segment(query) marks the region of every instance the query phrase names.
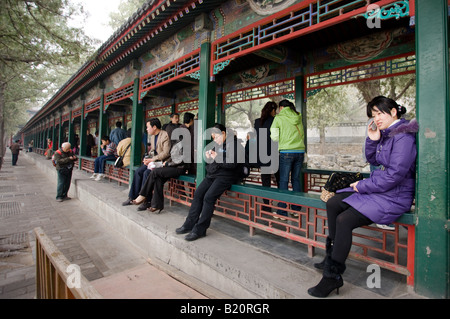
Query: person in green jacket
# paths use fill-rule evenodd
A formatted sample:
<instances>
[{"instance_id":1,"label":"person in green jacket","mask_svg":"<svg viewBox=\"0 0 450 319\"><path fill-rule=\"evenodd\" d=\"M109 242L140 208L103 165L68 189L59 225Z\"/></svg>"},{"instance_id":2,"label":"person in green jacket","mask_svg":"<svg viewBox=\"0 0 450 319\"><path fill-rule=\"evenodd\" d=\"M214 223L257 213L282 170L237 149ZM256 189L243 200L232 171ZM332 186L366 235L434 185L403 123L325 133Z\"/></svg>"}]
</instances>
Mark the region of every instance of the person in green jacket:
<instances>
[{"instance_id":1,"label":"person in green jacket","mask_svg":"<svg viewBox=\"0 0 450 319\"><path fill-rule=\"evenodd\" d=\"M279 175L280 173L279 189L288 190L289 176L291 176L291 182L293 191L300 191L300 174L304 159L305 148L304 137L304 131L301 114L297 112L293 103L285 99L279 103L279 112L275 117L270 129L271 137L273 141L278 142L279 154ZM287 216L287 212L280 208L277 213L279 215ZM281 208L286 208L286 204L280 203L277 205ZM293 209L299 210L301 208L293 205Z\"/></svg>"}]
</instances>

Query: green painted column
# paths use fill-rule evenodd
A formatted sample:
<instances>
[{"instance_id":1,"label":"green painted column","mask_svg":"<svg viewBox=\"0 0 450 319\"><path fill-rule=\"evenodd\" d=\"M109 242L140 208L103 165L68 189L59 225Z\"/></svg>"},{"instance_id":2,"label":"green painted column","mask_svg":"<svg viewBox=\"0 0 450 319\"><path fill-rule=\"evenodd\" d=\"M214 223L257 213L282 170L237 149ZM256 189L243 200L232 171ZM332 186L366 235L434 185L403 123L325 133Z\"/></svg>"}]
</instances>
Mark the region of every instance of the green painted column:
<instances>
[{"instance_id":1,"label":"green painted column","mask_svg":"<svg viewBox=\"0 0 450 319\"><path fill-rule=\"evenodd\" d=\"M221 124L225 125L225 115L223 103L223 93L219 93L217 97L217 108L216 113L217 123L221 123Z\"/></svg>"},{"instance_id":2,"label":"green painted column","mask_svg":"<svg viewBox=\"0 0 450 319\"><path fill-rule=\"evenodd\" d=\"M204 149L209 140L204 140L203 133L208 128L214 126L215 122L215 104L216 100L215 91L215 82L210 81L211 44L208 42L201 44L200 61L199 99L199 106L197 128L196 127L197 133L197 176L196 181L198 186L202 182L206 175L206 165L203 159Z\"/></svg>"},{"instance_id":3,"label":"green painted column","mask_svg":"<svg viewBox=\"0 0 450 319\"><path fill-rule=\"evenodd\" d=\"M43 123L42 125L41 123L40 128L38 139L35 144L34 147L35 149L35 147L42 148L43 144L44 146L43 141L44 134Z\"/></svg>"},{"instance_id":4,"label":"green painted column","mask_svg":"<svg viewBox=\"0 0 450 319\"><path fill-rule=\"evenodd\" d=\"M47 149L48 147L48 138L52 138L51 139L53 138L51 133L50 131L50 127L47 127L45 131L45 141L44 148Z\"/></svg>"},{"instance_id":5,"label":"green painted column","mask_svg":"<svg viewBox=\"0 0 450 319\"><path fill-rule=\"evenodd\" d=\"M447 0L416 0L415 5L416 15L417 97L417 117L420 127L418 139L416 210L417 217L416 226L415 263L415 289L418 294L433 298L449 298L449 161L449 70L448 47L448 13Z\"/></svg>"},{"instance_id":6,"label":"green painted column","mask_svg":"<svg viewBox=\"0 0 450 319\"><path fill-rule=\"evenodd\" d=\"M51 130L52 148L53 152L54 152L60 147L56 144L58 144L58 141L56 141L56 134L55 121L56 120L52 119L52 132Z\"/></svg>"},{"instance_id":7,"label":"green painted column","mask_svg":"<svg viewBox=\"0 0 450 319\"><path fill-rule=\"evenodd\" d=\"M63 126L62 117L62 111L59 111L59 122L58 135L58 139L59 143L58 148L60 147L63 142L63 131L62 124Z\"/></svg>"},{"instance_id":8,"label":"green painted column","mask_svg":"<svg viewBox=\"0 0 450 319\"><path fill-rule=\"evenodd\" d=\"M80 120L80 124L79 143L80 143L79 148L79 163L78 167L80 171L82 168L82 160L81 156L85 156L86 154L86 139L87 121L85 118L85 102L83 98L82 101L82 110Z\"/></svg>"},{"instance_id":9,"label":"green painted column","mask_svg":"<svg viewBox=\"0 0 450 319\"><path fill-rule=\"evenodd\" d=\"M75 140L75 133L73 119L73 115L72 113L73 109L70 105L69 110L69 115L68 132L68 141L71 145L73 147Z\"/></svg>"},{"instance_id":10,"label":"green painted column","mask_svg":"<svg viewBox=\"0 0 450 319\"><path fill-rule=\"evenodd\" d=\"M107 114L105 110L104 99L104 94L102 93L100 100L99 122L99 144L100 144L101 144L101 140L102 136L107 135L107 129L108 119ZM98 151L97 156L99 156L103 155L100 145L99 145L98 144Z\"/></svg>"},{"instance_id":11,"label":"green painted column","mask_svg":"<svg viewBox=\"0 0 450 319\"><path fill-rule=\"evenodd\" d=\"M302 114L302 119L304 131L305 157L307 150L307 116L305 99L304 80L304 76L297 76L295 79L295 104L297 111ZM299 178L300 182L300 191L303 192L305 183L305 175L302 171Z\"/></svg>"},{"instance_id":12,"label":"green painted column","mask_svg":"<svg viewBox=\"0 0 450 319\"><path fill-rule=\"evenodd\" d=\"M144 126L144 113L143 106L140 102L140 94L139 90L140 84L140 80L138 76L134 81L132 105L132 122L131 135L132 143L131 147L130 166L130 176L129 185L131 186L134 176L134 170L142 165L142 137Z\"/></svg>"}]
</instances>

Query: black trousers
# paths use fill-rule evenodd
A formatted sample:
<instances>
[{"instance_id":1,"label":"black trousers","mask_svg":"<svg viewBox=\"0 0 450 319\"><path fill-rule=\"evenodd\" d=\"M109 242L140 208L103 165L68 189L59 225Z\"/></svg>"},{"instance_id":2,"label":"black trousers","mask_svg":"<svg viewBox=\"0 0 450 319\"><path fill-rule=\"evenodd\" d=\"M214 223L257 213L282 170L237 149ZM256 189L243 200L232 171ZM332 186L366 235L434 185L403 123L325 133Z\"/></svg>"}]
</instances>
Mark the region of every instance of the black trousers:
<instances>
[{"instance_id":1,"label":"black trousers","mask_svg":"<svg viewBox=\"0 0 450 319\"><path fill-rule=\"evenodd\" d=\"M238 182L240 178L232 177L228 177L212 178L206 177L200 184L195 191L193 200L187 217L183 225L186 228L199 235L204 235L207 229L210 225L214 210L216 201L220 196L234 184Z\"/></svg>"},{"instance_id":2,"label":"black trousers","mask_svg":"<svg viewBox=\"0 0 450 319\"><path fill-rule=\"evenodd\" d=\"M171 178L176 178L181 175L184 174L186 170L184 168L170 167L162 167L160 168L156 168L151 171L148 177L143 184L139 194L146 197L147 202L151 202L151 207L159 209L164 209L164 197L163 192L164 184Z\"/></svg>"},{"instance_id":3,"label":"black trousers","mask_svg":"<svg viewBox=\"0 0 450 319\"><path fill-rule=\"evenodd\" d=\"M261 174L262 186L267 187L271 187L272 179L272 174ZM279 171L277 171L277 172L273 174L275 176L277 188L279 186L279 182L280 178ZM271 208L267 206L262 206L262 208L261 209L265 211L271 211ZM263 199L263 201L265 204L269 204L271 202L267 199Z\"/></svg>"},{"instance_id":4,"label":"black trousers","mask_svg":"<svg viewBox=\"0 0 450 319\"><path fill-rule=\"evenodd\" d=\"M328 200L326 205L327 209L328 225L329 237L334 241L332 255L332 259L341 263L345 263L352 245L352 231L356 228L371 224L371 220L343 201L344 199L353 194L354 193L349 192L347 193L341 193L337 194Z\"/></svg>"},{"instance_id":5,"label":"black trousers","mask_svg":"<svg viewBox=\"0 0 450 319\"><path fill-rule=\"evenodd\" d=\"M69 189L71 184L72 170L63 170L59 169L61 170L57 170L57 192L56 199L63 199L67 197Z\"/></svg>"},{"instance_id":6,"label":"black trousers","mask_svg":"<svg viewBox=\"0 0 450 319\"><path fill-rule=\"evenodd\" d=\"M16 166L16 162L17 164L19 154L12 154L12 166Z\"/></svg>"},{"instance_id":7,"label":"black trousers","mask_svg":"<svg viewBox=\"0 0 450 319\"><path fill-rule=\"evenodd\" d=\"M147 165L141 165L135 172L133 180L131 185L130 188L128 197L131 199L135 199L137 198L144 183L147 179L151 172L151 170L147 169Z\"/></svg>"}]
</instances>

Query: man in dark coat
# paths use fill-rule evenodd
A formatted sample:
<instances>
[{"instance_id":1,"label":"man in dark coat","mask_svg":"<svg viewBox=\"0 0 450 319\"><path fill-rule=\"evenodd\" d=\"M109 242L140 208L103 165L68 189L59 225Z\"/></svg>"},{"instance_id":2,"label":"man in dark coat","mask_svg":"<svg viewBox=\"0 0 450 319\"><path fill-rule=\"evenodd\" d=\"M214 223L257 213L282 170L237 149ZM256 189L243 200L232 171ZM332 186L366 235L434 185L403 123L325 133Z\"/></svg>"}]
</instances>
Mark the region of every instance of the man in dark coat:
<instances>
[{"instance_id":1,"label":"man in dark coat","mask_svg":"<svg viewBox=\"0 0 450 319\"><path fill-rule=\"evenodd\" d=\"M68 200L70 199L67 195L70 187L73 167L74 167L74 161L78 159L72 152L70 143L66 142L61 145L61 148L55 152L54 157L54 161L55 161L58 179L57 182L57 190L56 201L61 202L64 200Z\"/></svg>"},{"instance_id":2,"label":"man in dark coat","mask_svg":"<svg viewBox=\"0 0 450 319\"><path fill-rule=\"evenodd\" d=\"M12 166L16 166L19 154L21 148L20 147L19 140L16 140L11 146L10 144L10 148L12 155Z\"/></svg>"},{"instance_id":3,"label":"man in dark coat","mask_svg":"<svg viewBox=\"0 0 450 319\"><path fill-rule=\"evenodd\" d=\"M184 238L189 242L205 236L213 215L216 200L227 190L234 184L238 183L243 177L243 171L245 159L245 152L244 148L234 135L230 133L227 139L227 132L225 126L217 123L214 127L217 131L212 134L215 145L213 149L206 151L207 164L206 169L207 173L205 178L196 189L192 203L187 217L184 223L181 227L176 229L176 234L181 234L190 233Z\"/></svg>"}]
</instances>

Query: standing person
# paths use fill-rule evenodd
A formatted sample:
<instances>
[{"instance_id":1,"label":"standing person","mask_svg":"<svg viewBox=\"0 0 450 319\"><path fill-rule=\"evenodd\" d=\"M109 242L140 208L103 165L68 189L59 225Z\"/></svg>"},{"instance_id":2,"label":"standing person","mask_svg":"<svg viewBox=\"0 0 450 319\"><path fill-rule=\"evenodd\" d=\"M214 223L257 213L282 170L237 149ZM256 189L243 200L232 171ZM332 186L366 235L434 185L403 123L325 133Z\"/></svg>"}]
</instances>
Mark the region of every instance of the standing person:
<instances>
[{"instance_id":1,"label":"standing person","mask_svg":"<svg viewBox=\"0 0 450 319\"><path fill-rule=\"evenodd\" d=\"M34 140L31 140L28 144L28 148L27 152L32 152L33 148Z\"/></svg>"},{"instance_id":2,"label":"standing person","mask_svg":"<svg viewBox=\"0 0 450 319\"><path fill-rule=\"evenodd\" d=\"M304 132L301 113L297 112L293 103L285 99L279 102L280 113L276 115L274 120L270 129L272 140L278 142L279 147L279 175L280 173L279 189L288 190L289 176L291 177L291 182L293 191L300 192L300 176L304 158L305 149L304 136ZM279 208L277 215L287 216L287 212ZM286 204L280 203L277 205L281 208L286 208ZM300 209L296 206L293 206L294 209Z\"/></svg>"},{"instance_id":3,"label":"standing person","mask_svg":"<svg viewBox=\"0 0 450 319\"><path fill-rule=\"evenodd\" d=\"M94 162L94 172L92 176L89 178L94 179L96 180L94 181L100 181L103 177L104 179L104 172L105 164L107 160L115 160L115 159L117 155L117 146L111 141L110 140L108 136L103 136L101 139L102 145L101 143L102 150L104 155L97 157Z\"/></svg>"},{"instance_id":4,"label":"standing person","mask_svg":"<svg viewBox=\"0 0 450 319\"><path fill-rule=\"evenodd\" d=\"M80 139L78 134L75 134L74 138L74 142L75 144L73 148L73 152L75 155L79 154L79 147Z\"/></svg>"},{"instance_id":5,"label":"standing person","mask_svg":"<svg viewBox=\"0 0 450 319\"><path fill-rule=\"evenodd\" d=\"M243 167L245 151L242 145L233 134L227 134L225 126L221 124L214 125L215 131L212 135L215 145L214 149L208 150L205 154L208 161L206 168L207 173L205 178L200 184L195 191L193 200L187 217L183 225L175 230L177 234L182 234L189 233L184 240L191 241L206 236L206 231L209 227L214 212L215 202L222 194L243 177Z\"/></svg>"},{"instance_id":6,"label":"standing person","mask_svg":"<svg viewBox=\"0 0 450 319\"><path fill-rule=\"evenodd\" d=\"M66 142L61 145L61 149L55 152L54 159L56 164L57 176L57 188L56 201L61 202L64 200L69 200L68 193L70 187L73 167L74 167L74 161L78 159L72 152L70 143Z\"/></svg>"},{"instance_id":7,"label":"standing person","mask_svg":"<svg viewBox=\"0 0 450 319\"><path fill-rule=\"evenodd\" d=\"M14 143L9 147L11 151L12 155L12 166L16 166L17 164L19 154L21 149L20 147L19 140L16 140L15 143Z\"/></svg>"},{"instance_id":8,"label":"standing person","mask_svg":"<svg viewBox=\"0 0 450 319\"><path fill-rule=\"evenodd\" d=\"M121 140L127 138L127 134L125 130L123 129L122 128L122 122L118 121L116 123L116 128L113 130L111 132L109 136L110 141L114 143L116 145L118 145Z\"/></svg>"},{"instance_id":9,"label":"standing person","mask_svg":"<svg viewBox=\"0 0 450 319\"><path fill-rule=\"evenodd\" d=\"M169 137L172 143L172 132L177 128L181 127L181 124L179 124L179 115L178 113L174 113L170 115L170 119L171 121L163 126L161 130L165 130L168 134Z\"/></svg>"},{"instance_id":10,"label":"standing person","mask_svg":"<svg viewBox=\"0 0 450 319\"><path fill-rule=\"evenodd\" d=\"M272 101L268 101L262 109L260 118L256 119L254 123L254 127L256 131L256 141L258 149L258 161L257 166L261 168L266 167L267 169L271 166L272 162L265 163L260 159L261 151L266 152L265 156L266 154L270 159L272 152L278 152L274 147L278 147L278 143L271 142L270 133L270 129L273 123L274 118L276 114L277 107L278 107L276 103ZM267 174L262 171L261 174L262 186L267 187L271 187L272 174L274 175L276 180L277 186L279 185L279 171L277 166L271 173ZM270 210L267 206L263 206L263 209L267 211ZM268 199L264 199L264 203L268 203ZM265 147L265 150L259 150L263 147Z\"/></svg>"},{"instance_id":11,"label":"standing person","mask_svg":"<svg viewBox=\"0 0 450 319\"><path fill-rule=\"evenodd\" d=\"M416 134L419 128L415 120L409 121L401 119L401 115L406 113L406 109L398 104L393 100L379 95L367 104L367 115L376 124L376 128L368 126L368 136L365 142L365 154L369 164L377 166L382 165L382 169L373 170L369 178L353 183L347 188L340 190L327 203L328 229L329 233L326 242L326 257L322 263L315 264L316 268L323 269L323 276L318 285L309 289L308 294L317 297L326 297L335 289L339 289L343 284L342 275L346 268L345 263L352 245L352 231L356 228L373 223L384 224L389 224L393 222L410 209L414 199L415 191L415 174L417 150L416 145Z\"/></svg>"},{"instance_id":12,"label":"standing person","mask_svg":"<svg viewBox=\"0 0 450 319\"><path fill-rule=\"evenodd\" d=\"M153 118L146 121L147 132L150 137L150 144L149 155L146 155L143 160L143 165L136 170L128 195L128 199L121 204L124 206L134 204L134 201L138 196L143 184L147 179L151 171L148 167L149 164L153 162L163 162L170 159L170 148L171 150L170 141L167 132L161 129L161 121L157 118ZM144 201L138 208L138 211L145 210L150 207L151 203Z\"/></svg>"},{"instance_id":13,"label":"standing person","mask_svg":"<svg viewBox=\"0 0 450 319\"><path fill-rule=\"evenodd\" d=\"M97 129L96 132L94 134L94 143L95 143L94 147L93 147L91 152L94 157L97 157L98 155L98 148L101 142L100 143L99 133Z\"/></svg>"},{"instance_id":14,"label":"standing person","mask_svg":"<svg viewBox=\"0 0 450 319\"><path fill-rule=\"evenodd\" d=\"M92 149L95 145L95 140L92 134L91 134L89 129L87 129L86 135L87 133L86 146L86 156L92 157Z\"/></svg>"},{"instance_id":15,"label":"standing person","mask_svg":"<svg viewBox=\"0 0 450 319\"><path fill-rule=\"evenodd\" d=\"M194 114L187 112L184 115L182 128L188 131L183 135L183 139L174 144L172 147L170 160L164 162L164 166L162 167L151 170L150 174L143 184L138 197L134 202L136 205L146 201L151 204L149 210L153 212L160 211L164 208L164 200L163 189L165 182L172 178L176 178L182 175L195 173L194 152L194 140L195 136L194 129ZM188 159L184 156L186 151L190 151ZM182 147L182 155L177 151ZM184 140L185 136L190 138L186 141Z\"/></svg>"}]
</instances>

